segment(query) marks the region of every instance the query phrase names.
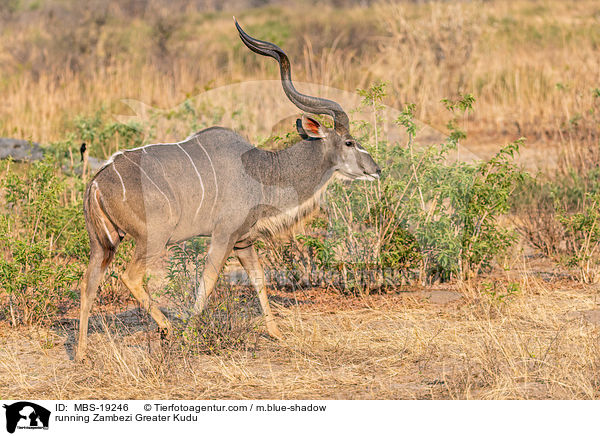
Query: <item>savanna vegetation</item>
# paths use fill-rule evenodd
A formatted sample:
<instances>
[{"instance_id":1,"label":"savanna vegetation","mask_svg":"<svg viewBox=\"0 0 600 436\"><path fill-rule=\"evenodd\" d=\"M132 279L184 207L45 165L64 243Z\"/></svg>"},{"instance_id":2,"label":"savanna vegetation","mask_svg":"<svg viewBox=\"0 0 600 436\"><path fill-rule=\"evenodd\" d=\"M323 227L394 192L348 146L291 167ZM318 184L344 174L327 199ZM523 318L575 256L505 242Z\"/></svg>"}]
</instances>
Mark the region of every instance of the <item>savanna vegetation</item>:
<instances>
[{"instance_id":1,"label":"savanna vegetation","mask_svg":"<svg viewBox=\"0 0 600 436\"><path fill-rule=\"evenodd\" d=\"M0 162L0 397L109 398L599 398L600 310L597 303L600 260L600 5L594 1L434 2L330 2L308 17L312 3L220 4L207 2L11 0L0 5L0 136L23 138L42 143L47 158L36 163ZM182 139L193 131L216 124L231 126L262 148L282 148L299 138L279 84L265 81L278 78L277 64L256 56L240 44L231 19L232 12L253 36L280 44L291 57L295 81L326 85L320 92L348 91L354 96L343 103L354 119L353 132L385 170L378 182L333 183L322 207L296 234L257 244L267 269L273 303L285 338L274 343L265 336L257 300L231 260L203 316L178 322L175 337L161 339L148 315L139 309L117 278L131 254L132 242L125 239L101 287L90 333L90 361L82 365L72 362L80 283L89 251L82 211L86 174L82 172L78 146L85 141L92 155L103 160L119 149ZM171 247L146 284L174 320L189 306L203 263L207 240L199 238Z\"/></svg>"}]
</instances>

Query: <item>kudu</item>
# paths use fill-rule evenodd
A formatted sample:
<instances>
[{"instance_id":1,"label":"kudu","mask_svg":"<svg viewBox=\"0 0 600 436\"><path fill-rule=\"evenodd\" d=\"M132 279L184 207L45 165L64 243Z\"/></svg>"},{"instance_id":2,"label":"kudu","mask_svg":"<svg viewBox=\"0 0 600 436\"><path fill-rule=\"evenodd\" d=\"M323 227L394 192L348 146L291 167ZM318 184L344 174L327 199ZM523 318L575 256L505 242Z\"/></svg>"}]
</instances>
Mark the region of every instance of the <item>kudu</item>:
<instances>
[{"instance_id":1,"label":"kudu","mask_svg":"<svg viewBox=\"0 0 600 436\"><path fill-rule=\"evenodd\" d=\"M144 309L148 310L161 329L170 330L171 324L143 288L143 279L147 265L159 258L165 246L202 235L211 237L202 277L197 290L194 314L202 311L228 256L233 251L245 270L258 294L269 335L280 337L267 297L263 270L253 244L259 238L268 238L293 226L307 216L318 206L321 195L334 177L349 179L373 180L379 177L381 170L366 150L350 135L348 116L336 102L299 93L292 85L289 60L284 52L274 44L255 39L246 34L236 21L236 27L244 44L255 53L275 58L279 64L283 89L288 98L303 111L314 114L325 114L333 117L334 129L328 128L306 115L297 120L297 128L302 140L285 149L275 152L258 149L229 129L213 127L199 132L178 143L156 144L118 152L99 170L87 186L84 199L85 220L90 242L90 261L83 281L77 359L83 359L86 350L89 312L102 277L123 237L128 233L135 241L135 251L131 262L122 276L122 281Z\"/></svg>"}]
</instances>

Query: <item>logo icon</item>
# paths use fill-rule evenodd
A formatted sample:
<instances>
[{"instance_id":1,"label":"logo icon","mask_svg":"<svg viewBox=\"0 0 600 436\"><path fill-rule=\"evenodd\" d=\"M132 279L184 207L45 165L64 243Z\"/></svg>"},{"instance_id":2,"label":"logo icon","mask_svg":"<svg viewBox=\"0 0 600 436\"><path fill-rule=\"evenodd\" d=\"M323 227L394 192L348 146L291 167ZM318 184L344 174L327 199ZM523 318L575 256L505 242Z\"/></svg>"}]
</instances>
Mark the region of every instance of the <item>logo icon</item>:
<instances>
[{"instance_id":1,"label":"logo icon","mask_svg":"<svg viewBox=\"0 0 600 436\"><path fill-rule=\"evenodd\" d=\"M14 433L17 428L22 429L48 429L51 412L43 407L31 402L22 401L7 405L2 405L6 410L6 428L9 433Z\"/></svg>"}]
</instances>

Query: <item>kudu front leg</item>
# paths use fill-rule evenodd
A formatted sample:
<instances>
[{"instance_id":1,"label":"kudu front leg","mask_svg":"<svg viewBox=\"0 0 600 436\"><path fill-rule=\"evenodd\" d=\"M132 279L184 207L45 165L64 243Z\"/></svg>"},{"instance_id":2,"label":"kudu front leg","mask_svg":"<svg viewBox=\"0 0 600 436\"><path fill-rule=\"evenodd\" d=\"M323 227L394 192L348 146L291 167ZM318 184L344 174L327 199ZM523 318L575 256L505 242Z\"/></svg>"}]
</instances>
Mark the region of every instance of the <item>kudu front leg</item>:
<instances>
[{"instance_id":1,"label":"kudu front leg","mask_svg":"<svg viewBox=\"0 0 600 436\"><path fill-rule=\"evenodd\" d=\"M173 330L170 322L167 318L160 310L158 306L152 299L149 293L143 288L143 281L148 265L153 263L160 256L158 247L152 252L144 243L138 242L133 259L126 269L125 273L121 275L121 280L137 300L142 308L149 312L158 325L160 329L169 333Z\"/></svg>"},{"instance_id":2,"label":"kudu front leg","mask_svg":"<svg viewBox=\"0 0 600 436\"><path fill-rule=\"evenodd\" d=\"M211 238L210 247L208 251L202 276L196 292L196 300L194 306L194 314L201 314L206 306L208 298L214 289L220 273L225 263L233 248L233 244L230 241L231 238L229 234L225 234L221 235L213 234Z\"/></svg>"},{"instance_id":3,"label":"kudu front leg","mask_svg":"<svg viewBox=\"0 0 600 436\"><path fill-rule=\"evenodd\" d=\"M267 330L270 336L281 339L282 335L277 326L269 304L266 288L266 284L264 272L256 251L252 245L242 249L235 249L234 251L241 264L246 271L258 295L265 319Z\"/></svg>"}]
</instances>

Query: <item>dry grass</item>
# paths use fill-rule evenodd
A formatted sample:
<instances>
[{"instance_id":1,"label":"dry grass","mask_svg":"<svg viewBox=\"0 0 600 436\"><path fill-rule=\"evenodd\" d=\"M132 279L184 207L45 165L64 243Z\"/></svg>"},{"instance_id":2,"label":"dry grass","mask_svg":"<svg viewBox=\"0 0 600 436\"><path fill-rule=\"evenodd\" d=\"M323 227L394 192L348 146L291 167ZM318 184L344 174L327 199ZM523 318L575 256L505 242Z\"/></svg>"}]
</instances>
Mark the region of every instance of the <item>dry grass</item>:
<instances>
[{"instance_id":1,"label":"dry grass","mask_svg":"<svg viewBox=\"0 0 600 436\"><path fill-rule=\"evenodd\" d=\"M96 310L90 340L90 360L86 365L72 362L76 314L52 328L12 328L0 323L0 398L256 398L306 399L514 398L597 399L600 386L600 312L597 289L558 278L548 265L542 274L532 273L533 266L517 256L509 263L520 270L440 290L420 289L360 299L317 290L294 294L273 291L284 340L275 343L264 337L247 348L214 355L181 353L170 344L161 342L146 318L117 297L117 309ZM539 168L554 159L548 151L572 144L563 137L566 122L592 106L590 89L600 86L600 7L596 1L541 1L377 4L364 8L354 6L333 10L324 5L309 23L297 19L299 11L283 6L236 12L243 25L258 38L278 38L293 59L295 79L352 91L380 79L390 82L388 104L398 107L405 102L417 102L419 119L439 128L446 123L439 100L472 91L478 100L467 126L476 153L495 152L501 140L526 135L540 152L529 156ZM159 108L171 108L207 89L244 81L277 78L276 65L241 49L228 12L207 14L186 10L153 10L140 17L111 2L105 8L87 8L83 2L44 1L40 10L26 11L0 24L0 136L24 137L43 142L62 140L73 117L92 114L102 107L115 114L132 114L119 101L128 97ZM503 298L491 294L487 282L498 282L501 293L514 282L520 291ZM238 110L254 115L253 101L239 102ZM175 139L166 127L154 133L162 140ZM65 26L61 7L71 7L69 25ZM246 125L248 134L254 137L265 133ZM260 107L267 112L274 102Z\"/></svg>"},{"instance_id":2,"label":"dry grass","mask_svg":"<svg viewBox=\"0 0 600 436\"><path fill-rule=\"evenodd\" d=\"M0 329L0 397L72 398L275 399L543 399L597 399L600 385L600 313L595 289L556 279L546 281L529 274L513 273L512 277L495 276L494 281L506 284L517 283L520 291L502 301L490 294L485 280L439 290L417 289L394 295L383 295L360 299L317 290L295 293L275 292L273 299L282 303L275 308L286 339L275 343L264 337L244 351L226 351L220 355L181 354L167 343L161 343L152 326L139 318L137 311L121 307L118 320L100 311L94 323L96 329L90 336L90 360L86 365L72 362L74 333L71 322L51 329Z\"/></svg>"},{"instance_id":3,"label":"dry grass","mask_svg":"<svg viewBox=\"0 0 600 436\"><path fill-rule=\"evenodd\" d=\"M311 18L310 25L298 18L297 10L281 6L235 12L245 26L258 37L271 38L284 45L293 59L295 79L353 91L380 79L392 84L388 104L398 107L407 101L418 103L418 118L442 129L447 120L438 101L471 91L479 99L469 123L469 131L478 133L475 143L489 143L490 138L528 136L531 141L550 139L560 142L560 131L571 118L591 107L591 89L598 87L600 56L597 48L600 41L600 9L596 1L499 2L426 3L382 3L364 8L356 6L327 10ZM276 66L242 49L232 26L230 12L206 14L190 11L153 9L141 16L131 14L114 2L96 9L74 4L65 11L72 25L64 26L49 11L63 4L47 0L39 11L25 12L4 23L0 48L0 89L4 98L0 110L0 135L30 138L43 142L62 139L69 120L78 115L95 113L102 105L115 113L128 113L118 102L123 98L132 98L160 108L170 108L203 90L246 80L276 79Z\"/></svg>"}]
</instances>

